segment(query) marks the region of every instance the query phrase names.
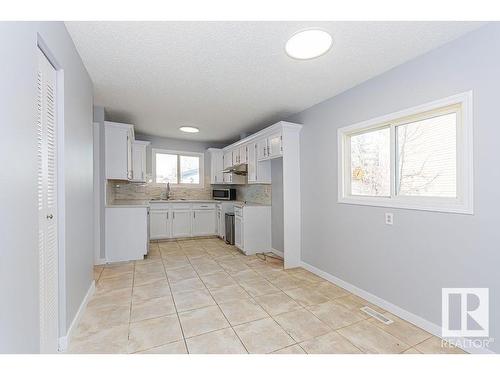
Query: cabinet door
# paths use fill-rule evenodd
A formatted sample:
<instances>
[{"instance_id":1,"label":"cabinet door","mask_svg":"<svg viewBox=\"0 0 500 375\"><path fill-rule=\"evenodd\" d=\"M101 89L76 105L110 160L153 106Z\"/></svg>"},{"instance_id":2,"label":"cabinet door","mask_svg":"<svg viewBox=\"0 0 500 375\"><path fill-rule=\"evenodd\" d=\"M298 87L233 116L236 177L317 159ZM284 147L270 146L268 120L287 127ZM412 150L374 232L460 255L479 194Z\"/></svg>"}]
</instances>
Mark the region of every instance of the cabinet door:
<instances>
[{"instance_id":1,"label":"cabinet door","mask_svg":"<svg viewBox=\"0 0 500 375\"><path fill-rule=\"evenodd\" d=\"M232 151L232 165L236 165L239 164L239 148Z\"/></svg>"},{"instance_id":2,"label":"cabinet door","mask_svg":"<svg viewBox=\"0 0 500 375\"><path fill-rule=\"evenodd\" d=\"M170 237L169 218L169 211L150 210L150 239L162 239Z\"/></svg>"},{"instance_id":3,"label":"cabinet door","mask_svg":"<svg viewBox=\"0 0 500 375\"><path fill-rule=\"evenodd\" d=\"M212 151L210 155L211 155L211 184L220 184L224 183L222 170L224 169L223 162L223 153L218 151Z\"/></svg>"},{"instance_id":4,"label":"cabinet door","mask_svg":"<svg viewBox=\"0 0 500 375\"><path fill-rule=\"evenodd\" d=\"M132 156L132 143L134 138L132 133L130 129L127 132L127 179L130 180L134 179L133 173Z\"/></svg>"},{"instance_id":5,"label":"cabinet door","mask_svg":"<svg viewBox=\"0 0 500 375\"><path fill-rule=\"evenodd\" d=\"M146 146L135 142L132 145L132 169L133 181L145 182L146 176Z\"/></svg>"},{"instance_id":6,"label":"cabinet door","mask_svg":"<svg viewBox=\"0 0 500 375\"><path fill-rule=\"evenodd\" d=\"M247 173L248 181L249 183L258 181L257 180L257 159L256 157L257 145L256 143L252 143L247 146L248 157L247 158L247 169L248 175Z\"/></svg>"},{"instance_id":7,"label":"cabinet door","mask_svg":"<svg viewBox=\"0 0 500 375\"><path fill-rule=\"evenodd\" d=\"M125 128L109 124L105 124L105 152L106 178L108 179L127 180L129 175L128 164L128 132Z\"/></svg>"},{"instance_id":8,"label":"cabinet door","mask_svg":"<svg viewBox=\"0 0 500 375\"><path fill-rule=\"evenodd\" d=\"M243 145L245 146L240 147L240 163L242 164L246 164L248 161L248 145Z\"/></svg>"},{"instance_id":9,"label":"cabinet door","mask_svg":"<svg viewBox=\"0 0 500 375\"><path fill-rule=\"evenodd\" d=\"M282 137L281 132L272 135L268 137L268 156L270 157L274 157L281 156L283 151L282 146Z\"/></svg>"},{"instance_id":10,"label":"cabinet door","mask_svg":"<svg viewBox=\"0 0 500 375\"><path fill-rule=\"evenodd\" d=\"M191 237L191 210L171 210L172 218L172 237L176 238L177 237Z\"/></svg>"},{"instance_id":11,"label":"cabinet door","mask_svg":"<svg viewBox=\"0 0 500 375\"><path fill-rule=\"evenodd\" d=\"M242 250L243 250L243 223L242 218L238 216L235 216L235 246Z\"/></svg>"},{"instance_id":12,"label":"cabinet door","mask_svg":"<svg viewBox=\"0 0 500 375\"><path fill-rule=\"evenodd\" d=\"M257 160L264 160L268 158L268 142L267 138L266 138L259 140L257 143Z\"/></svg>"},{"instance_id":13,"label":"cabinet door","mask_svg":"<svg viewBox=\"0 0 500 375\"><path fill-rule=\"evenodd\" d=\"M224 169L225 169L232 166L233 164L233 155L232 151L228 151L230 152L225 152L223 158L223 163Z\"/></svg>"},{"instance_id":14,"label":"cabinet door","mask_svg":"<svg viewBox=\"0 0 500 375\"><path fill-rule=\"evenodd\" d=\"M224 216L221 209L218 209L217 212L218 231L218 235L220 238L224 238L225 233L225 229Z\"/></svg>"},{"instance_id":15,"label":"cabinet door","mask_svg":"<svg viewBox=\"0 0 500 375\"><path fill-rule=\"evenodd\" d=\"M224 169L231 167L233 162L232 157L232 151L228 152L225 152L223 156L223 165ZM232 174L230 173L224 173L223 176L223 182L227 184L231 184L232 182Z\"/></svg>"},{"instance_id":16,"label":"cabinet door","mask_svg":"<svg viewBox=\"0 0 500 375\"><path fill-rule=\"evenodd\" d=\"M193 236L199 236L212 235L216 233L215 226L216 228L215 217L215 210L193 210Z\"/></svg>"}]
</instances>

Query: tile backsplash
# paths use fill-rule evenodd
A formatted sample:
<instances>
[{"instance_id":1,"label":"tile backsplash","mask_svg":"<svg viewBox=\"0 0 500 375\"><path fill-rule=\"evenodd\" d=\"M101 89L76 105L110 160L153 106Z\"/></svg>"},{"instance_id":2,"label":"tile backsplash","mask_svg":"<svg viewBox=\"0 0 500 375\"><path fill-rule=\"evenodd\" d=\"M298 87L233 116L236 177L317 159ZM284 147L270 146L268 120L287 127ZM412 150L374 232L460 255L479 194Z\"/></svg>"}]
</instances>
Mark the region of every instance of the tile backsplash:
<instances>
[{"instance_id":1,"label":"tile backsplash","mask_svg":"<svg viewBox=\"0 0 500 375\"><path fill-rule=\"evenodd\" d=\"M188 199L199 200L212 199L212 189L217 187L224 188L232 187L236 189L236 196L237 200L263 204L271 204L271 185L231 185L213 186L207 183L204 188L193 188L171 187L171 199ZM147 200L155 198L159 198L165 194L165 184L160 184L151 182L147 183L134 183L126 181L108 180L106 194L106 200L109 204L116 200ZM207 177L208 182L211 179Z\"/></svg>"},{"instance_id":2,"label":"tile backsplash","mask_svg":"<svg viewBox=\"0 0 500 375\"><path fill-rule=\"evenodd\" d=\"M236 185L236 192L237 200L263 204L271 204L271 200L272 192L271 185Z\"/></svg>"}]
</instances>

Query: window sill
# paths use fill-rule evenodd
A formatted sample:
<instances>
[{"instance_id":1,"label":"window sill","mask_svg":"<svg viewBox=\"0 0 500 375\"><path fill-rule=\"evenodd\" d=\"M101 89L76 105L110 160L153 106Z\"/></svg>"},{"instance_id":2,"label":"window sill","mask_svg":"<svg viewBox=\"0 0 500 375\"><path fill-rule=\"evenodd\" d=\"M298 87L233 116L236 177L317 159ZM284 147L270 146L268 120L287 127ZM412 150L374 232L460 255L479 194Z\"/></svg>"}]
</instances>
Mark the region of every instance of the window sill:
<instances>
[{"instance_id":1,"label":"window sill","mask_svg":"<svg viewBox=\"0 0 500 375\"><path fill-rule=\"evenodd\" d=\"M453 199L446 200L429 198L430 199L419 199L418 202L412 199L399 199L379 197L379 198L361 196L357 197L350 196L348 197L339 197L338 203L346 204L392 208L427 211L449 213L473 215L474 214L472 205L468 205Z\"/></svg>"}]
</instances>

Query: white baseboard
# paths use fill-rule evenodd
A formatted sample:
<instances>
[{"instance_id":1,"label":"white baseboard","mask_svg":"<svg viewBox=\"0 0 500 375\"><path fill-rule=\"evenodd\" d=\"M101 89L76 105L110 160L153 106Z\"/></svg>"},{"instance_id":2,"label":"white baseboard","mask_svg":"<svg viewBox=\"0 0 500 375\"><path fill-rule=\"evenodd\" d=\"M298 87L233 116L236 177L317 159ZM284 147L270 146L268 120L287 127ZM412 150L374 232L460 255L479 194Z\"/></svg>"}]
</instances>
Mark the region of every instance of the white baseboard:
<instances>
[{"instance_id":1,"label":"white baseboard","mask_svg":"<svg viewBox=\"0 0 500 375\"><path fill-rule=\"evenodd\" d=\"M100 259L96 259L94 262L94 265L103 265L107 263L105 258L98 258Z\"/></svg>"},{"instance_id":2,"label":"white baseboard","mask_svg":"<svg viewBox=\"0 0 500 375\"><path fill-rule=\"evenodd\" d=\"M281 257L282 258L284 258L284 252L273 248L272 247L270 251L275 254Z\"/></svg>"},{"instance_id":3,"label":"white baseboard","mask_svg":"<svg viewBox=\"0 0 500 375\"><path fill-rule=\"evenodd\" d=\"M442 338L440 326L387 301L358 287L317 268L305 262L301 261L302 267L319 276L361 297L371 303L393 314L438 337ZM494 352L486 348L469 348L465 349L463 346L463 350L475 354L495 354Z\"/></svg>"},{"instance_id":4,"label":"white baseboard","mask_svg":"<svg viewBox=\"0 0 500 375\"><path fill-rule=\"evenodd\" d=\"M81 303L77 312L67 332L66 336L60 337L59 340L59 352L65 352L70 344L71 337L79 323L82 317L86 307L90 299L95 291L95 281L93 280L84 298Z\"/></svg>"}]
</instances>

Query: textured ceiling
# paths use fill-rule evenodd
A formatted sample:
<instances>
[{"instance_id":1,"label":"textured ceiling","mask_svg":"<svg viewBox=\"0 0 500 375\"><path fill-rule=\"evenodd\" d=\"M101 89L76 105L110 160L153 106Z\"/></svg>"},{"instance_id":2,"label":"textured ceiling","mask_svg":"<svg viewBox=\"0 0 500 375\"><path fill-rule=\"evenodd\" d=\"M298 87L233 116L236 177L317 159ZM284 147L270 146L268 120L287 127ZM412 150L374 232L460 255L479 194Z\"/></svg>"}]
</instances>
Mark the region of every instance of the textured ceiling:
<instances>
[{"instance_id":1,"label":"textured ceiling","mask_svg":"<svg viewBox=\"0 0 500 375\"><path fill-rule=\"evenodd\" d=\"M65 22L94 84L95 104L105 106L109 120L135 124L137 132L166 137L207 141L227 141L236 139L242 133L255 131L307 108L466 33L480 26L480 23L464 22L106 22ZM301 61L289 58L284 52L284 46L288 38L298 30L310 27L320 27L330 32L334 39L333 48L325 55L315 60ZM183 125L200 127L201 132L195 135L183 134L177 128Z\"/></svg>"}]
</instances>

